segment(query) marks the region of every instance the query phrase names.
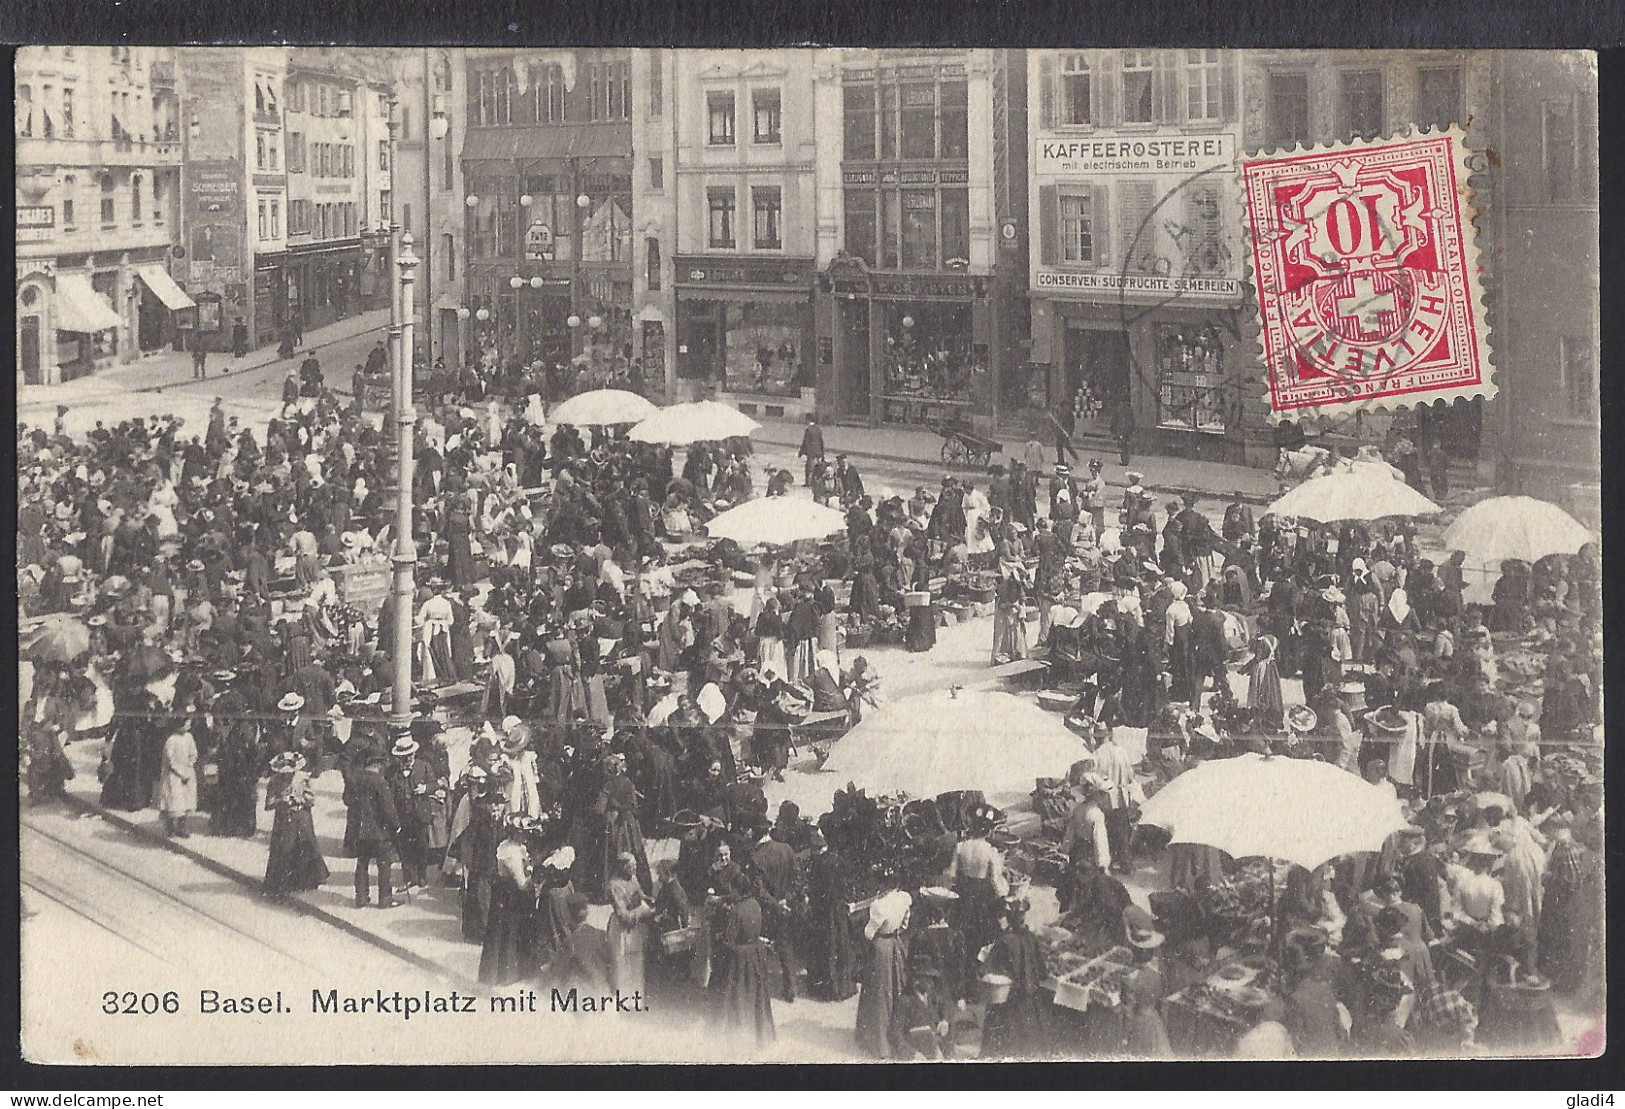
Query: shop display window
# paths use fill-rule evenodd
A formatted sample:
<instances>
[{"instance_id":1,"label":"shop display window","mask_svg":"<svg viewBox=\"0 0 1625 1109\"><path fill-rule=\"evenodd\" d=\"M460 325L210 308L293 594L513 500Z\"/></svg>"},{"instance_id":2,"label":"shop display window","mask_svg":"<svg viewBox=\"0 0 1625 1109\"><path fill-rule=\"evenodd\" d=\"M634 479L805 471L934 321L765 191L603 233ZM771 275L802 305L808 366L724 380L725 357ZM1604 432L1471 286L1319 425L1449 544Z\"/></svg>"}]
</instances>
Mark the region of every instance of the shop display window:
<instances>
[{"instance_id":1,"label":"shop display window","mask_svg":"<svg viewBox=\"0 0 1625 1109\"><path fill-rule=\"evenodd\" d=\"M1225 345L1220 330L1211 324L1198 327L1163 326L1157 330L1158 418L1160 427L1220 434L1226 429Z\"/></svg>"}]
</instances>

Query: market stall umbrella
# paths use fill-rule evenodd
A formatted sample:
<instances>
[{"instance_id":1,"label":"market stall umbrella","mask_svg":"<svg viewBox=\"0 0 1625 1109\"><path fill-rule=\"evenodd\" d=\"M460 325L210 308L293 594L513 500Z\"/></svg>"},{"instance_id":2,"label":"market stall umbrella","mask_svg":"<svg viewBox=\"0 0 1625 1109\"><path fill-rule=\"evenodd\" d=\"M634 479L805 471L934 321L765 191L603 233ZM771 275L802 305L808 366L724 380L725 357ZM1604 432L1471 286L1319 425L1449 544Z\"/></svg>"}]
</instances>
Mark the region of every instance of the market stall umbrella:
<instances>
[{"instance_id":1,"label":"market stall umbrella","mask_svg":"<svg viewBox=\"0 0 1625 1109\"><path fill-rule=\"evenodd\" d=\"M73 617L59 614L46 617L29 642L28 653L30 660L36 663L69 663L84 655L89 650L90 638L88 625Z\"/></svg>"},{"instance_id":2,"label":"market stall umbrella","mask_svg":"<svg viewBox=\"0 0 1625 1109\"><path fill-rule=\"evenodd\" d=\"M884 703L839 741L822 769L843 785L849 780L872 794L903 792L915 797L932 797L953 790L979 790L990 796L1015 792L1028 795L1039 777L1065 777L1073 764L1091 756L1085 743L1065 725L1059 714L1046 712L1031 700L1000 692L944 689Z\"/></svg>"},{"instance_id":3,"label":"market stall umbrella","mask_svg":"<svg viewBox=\"0 0 1625 1109\"><path fill-rule=\"evenodd\" d=\"M1483 604L1491 601L1493 585L1505 560L1517 559L1532 564L1550 554L1573 554L1593 538L1587 529L1556 504L1526 496L1507 496L1488 498L1466 509L1445 531L1442 542L1446 549L1464 552L1465 600Z\"/></svg>"},{"instance_id":4,"label":"market stall umbrella","mask_svg":"<svg viewBox=\"0 0 1625 1109\"><path fill-rule=\"evenodd\" d=\"M657 410L632 429L630 436L633 441L675 445L723 440L752 434L762 426L733 407L720 402L708 400L675 405Z\"/></svg>"},{"instance_id":5,"label":"market stall umbrella","mask_svg":"<svg viewBox=\"0 0 1625 1109\"><path fill-rule=\"evenodd\" d=\"M786 545L803 540L820 540L843 530L847 524L844 512L820 504L808 498L777 496L754 499L720 514L706 525L708 533L713 539L729 539L747 547L759 544Z\"/></svg>"},{"instance_id":6,"label":"market stall umbrella","mask_svg":"<svg viewBox=\"0 0 1625 1109\"><path fill-rule=\"evenodd\" d=\"M1302 517L1325 523L1349 520L1374 520L1392 517L1412 517L1436 514L1443 511L1439 506L1408 485L1375 466L1360 466L1351 469L1313 478L1291 490L1270 505L1267 512L1279 516Z\"/></svg>"},{"instance_id":7,"label":"market stall umbrella","mask_svg":"<svg viewBox=\"0 0 1625 1109\"><path fill-rule=\"evenodd\" d=\"M1249 753L1232 758L1209 760L1177 776L1142 806L1141 821L1165 828L1174 842L1212 846L1237 858L1258 857L1281 858L1311 869L1347 852L1380 851L1387 837L1408 823L1395 795L1331 764L1311 760Z\"/></svg>"},{"instance_id":8,"label":"market stall umbrella","mask_svg":"<svg viewBox=\"0 0 1625 1109\"><path fill-rule=\"evenodd\" d=\"M616 389L596 389L568 398L556 407L551 418L551 423L581 426L604 426L639 423L659 410L651 401L635 393Z\"/></svg>"}]
</instances>

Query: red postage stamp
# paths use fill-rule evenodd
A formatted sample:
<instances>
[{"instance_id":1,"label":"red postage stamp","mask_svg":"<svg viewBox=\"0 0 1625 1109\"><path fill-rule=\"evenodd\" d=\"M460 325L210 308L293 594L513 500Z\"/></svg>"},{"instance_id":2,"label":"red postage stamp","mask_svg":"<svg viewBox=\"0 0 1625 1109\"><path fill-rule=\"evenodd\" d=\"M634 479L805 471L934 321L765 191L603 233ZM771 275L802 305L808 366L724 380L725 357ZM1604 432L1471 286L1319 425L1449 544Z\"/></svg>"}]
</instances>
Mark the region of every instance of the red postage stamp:
<instances>
[{"instance_id":1,"label":"red postage stamp","mask_svg":"<svg viewBox=\"0 0 1625 1109\"><path fill-rule=\"evenodd\" d=\"M1494 394L1495 386L1482 302L1464 148L1459 130L1408 138L1344 144L1246 161L1241 167L1271 411L1274 419L1343 414L1362 408L1396 407Z\"/></svg>"}]
</instances>

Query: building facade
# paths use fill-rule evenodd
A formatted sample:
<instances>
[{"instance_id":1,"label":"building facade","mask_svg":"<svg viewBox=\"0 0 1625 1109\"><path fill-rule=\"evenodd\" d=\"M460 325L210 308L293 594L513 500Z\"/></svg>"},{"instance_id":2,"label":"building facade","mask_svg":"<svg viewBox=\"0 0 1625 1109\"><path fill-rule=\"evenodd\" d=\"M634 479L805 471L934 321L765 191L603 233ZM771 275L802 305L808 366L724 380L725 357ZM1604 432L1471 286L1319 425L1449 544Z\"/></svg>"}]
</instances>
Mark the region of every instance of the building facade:
<instances>
[{"instance_id":1,"label":"building facade","mask_svg":"<svg viewBox=\"0 0 1625 1109\"><path fill-rule=\"evenodd\" d=\"M830 50L814 58L818 251L814 311L817 406L828 418L869 423L961 422L984 430L1020 424L1031 416L1026 374L1027 73L1022 52L999 50L938 51Z\"/></svg>"},{"instance_id":2,"label":"building facade","mask_svg":"<svg viewBox=\"0 0 1625 1109\"><path fill-rule=\"evenodd\" d=\"M1029 295L1032 301L1031 396L1075 433L1105 435L1116 412L1126 405L1133 413L1142 449L1203 458L1237 458L1242 452L1245 367L1255 361L1244 334L1244 256L1236 165L1241 145L1237 55L1215 50L1028 51L1028 103L1032 128L1028 199L1035 240L1029 263Z\"/></svg>"},{"instance_id":3,"label":"building facade","mask_svg":"<svg viewBox=\"0 0 1625 1109\"><path fill-rule=\"evenodd\" d=\"M1399 135L1423 129L1462 128L1471 150L1503 149L1507 139L1492 107L1496 98L1494 56L1486 53L1427 51L1258 51L1243 51L1242 120L1244 155L1315 144ZM1330 442L1381 441L1395 428L1425 443L1436 440L1466 466L1480 463L1484 428L1505 397L1487 402L1476 400L1362 414L1338 420L1317 420L1309 430L1325 434ZM1526 288L1534 275L1523 273L1501 254L1500 173L1482 172L1472 178L1489 328L1498 363L1507 364L1500 350L1504 334L1492 291L1506 285ZM1247 387L1241 394L1246 460L1265 465L1274 457L1274 439L1266 427L1260 368L1255 364L1246 369ZM1247 319L1256 329L1256 310L1250 303ZM1254 352L1256 330L1249 332L1248 352Z\"/></svg>"},{"instance_id":4,"label":"building facade","mask_svg":"<svg viewBox=\"0 0 1625 1109\"><path fill-rule=\"evenodd\" d=\"M75 378L173 346L193 304L169 273L177 237L183 140L174 49L151 47L25 47L17 55L15 106L17 242L16 348L20 384L47 384Z\"/></svg>"},{"instance_id":5,"label":"building facade","mask_svg":"<svg viewBox=\"0 0 1625 1109\"><path fill-rule=\"evenodd\" d=\"M461 165L457 153L462 149L466 115L455 107L464 103L466 68L462 48L401 49L390 54L392 83L396 98L397 130L394 159L384 180L390 191L391 207L401 229L412 234L419 265L415 275L416 347L426 362L442 359L449 368L461 365L470 314L464 302L463 280L465 215ZM387 139L387 95L384 131Z\"/></svg>"},{"instance_id":6,"label":"building facade","mask_svg":"<svg viewBox=\"0 0 1625 1109\"><path fill-rule=\"evenodd\" d=\"M466 300L474 315L471 345L494 350L498 358L555 367L574 363L602 371L629 365L632 352L632 51L607 49L466 51L466 131L461 154L465 195Z\"/></svg>"},{"instance_id":7,"label":"building facade","mask_svg":"<svg viewBox=\"0 0 1625 1109\"><path fill-rule=\"evenodd\" d=\"M1504 491L1538 496L1568 505L1580 518L1600 527L1600 332L1597 77L1592 59L1577 53L1517 51L1495 58L1495 84L1502 94L1492 110L1502 182L1492 224L1495 269L1506 277L1485 290L1492 309L1500 395L1486 407L1484 442L1494 444L1495 478Z\"/></svg>"},{"instance_id":8,"label":"building facade","mask_svg":"<svg viewBox=\"0 0 1625 1109\"><path fill-rule=\"evenodd\" d=\"M632 241L632 279L633 361L636 375L641 378L646 396L668 403L678 399L673 254L677 222L672 170L675 166L677 114L668 91L676 87L681 52L667 49L639 49L632 52L632 175L634 223Z\"/></svg>"},{"instance_id":9,"label":"building facade","mask_svg":"<svg viewBox=\"0 0 1625 1109\"><path fill-rule=\"evenodd\" d=\"M664 303L675 324L675 383L681 396L718 396L752 413L796 416L812 408L815 394L813 302L817 239L815 166L818 146L813 89L813 54L804 50L694 50L676 54L668 108L672 138L670 162L658 171L648 162L644 171L662 173L669 220L663 242L669 245L672 272Z\"/></svg>"}]
</instances>

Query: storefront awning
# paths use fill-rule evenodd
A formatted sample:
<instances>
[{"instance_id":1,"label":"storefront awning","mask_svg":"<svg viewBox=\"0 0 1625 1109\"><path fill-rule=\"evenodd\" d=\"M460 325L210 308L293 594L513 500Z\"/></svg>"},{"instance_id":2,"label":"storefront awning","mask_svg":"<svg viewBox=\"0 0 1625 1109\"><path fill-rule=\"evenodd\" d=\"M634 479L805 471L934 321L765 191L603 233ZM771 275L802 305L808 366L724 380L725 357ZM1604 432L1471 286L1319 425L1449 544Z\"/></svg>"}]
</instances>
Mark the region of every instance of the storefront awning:
<instances>
[{"instance_id":1,"label":"storefront awning","mask_svg":"<svg viewBox=\"0 0 1625 1109\"><path fill-rule=\"evenodd\" d=\"M58 331L91 334L119 328L121 320L103 296L94 290L89 279L82 275L73 274L56 276L54 305Z\"/></svg>"},{"instance_id":2,"label":"storefront awning","mask_svg":"<svg viewBox=\"0 0 1625 1109\"><path fill-rule=\"evenodd\" d=\"M196 306L196 302L182 290L163 267L155 265L137 267L138 275L157 298L172 311L192 308Z\"/></svg>"}]
</instances>

